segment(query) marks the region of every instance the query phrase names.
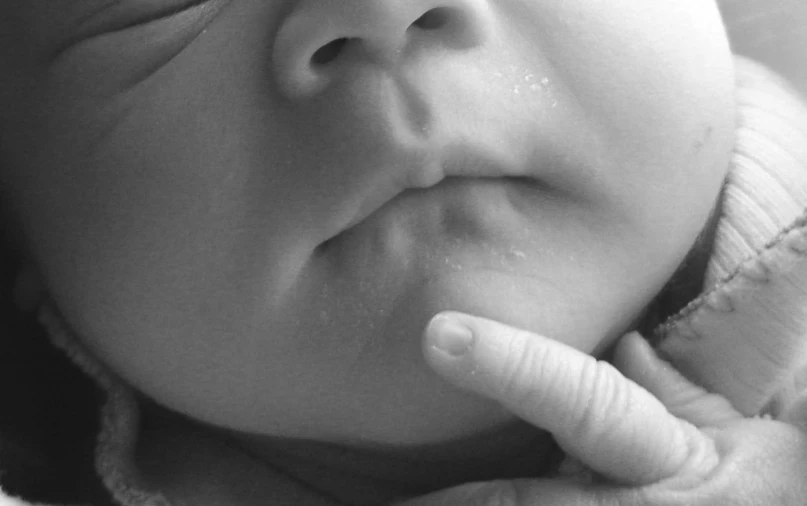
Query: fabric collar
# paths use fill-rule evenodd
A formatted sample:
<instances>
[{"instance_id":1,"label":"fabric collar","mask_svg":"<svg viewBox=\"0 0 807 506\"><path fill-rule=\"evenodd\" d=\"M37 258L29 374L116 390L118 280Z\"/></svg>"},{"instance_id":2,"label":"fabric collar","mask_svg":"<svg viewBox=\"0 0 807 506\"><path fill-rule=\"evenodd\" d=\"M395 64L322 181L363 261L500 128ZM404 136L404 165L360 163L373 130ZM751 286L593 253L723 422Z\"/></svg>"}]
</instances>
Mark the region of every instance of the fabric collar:
<instances>
[{"instance_id":1,"label":"fabric collar","mask_svg":"<svg viewBox=\"0 0 807 506\"><path fill-rule=\"evenodd\" d=\"M794 375L807 356L807 214L807 107L779 76L748 60L737 58L737 79L738 129L731 169L725 183L720 217L702 294L655 331L655 338L660 341L659 350L688 377L708 390L725 396L744 414L753 415L767 409L775 415L789 402L779 392L783 386L798 387L799 380Z\"/></svg>"}]
</instances>

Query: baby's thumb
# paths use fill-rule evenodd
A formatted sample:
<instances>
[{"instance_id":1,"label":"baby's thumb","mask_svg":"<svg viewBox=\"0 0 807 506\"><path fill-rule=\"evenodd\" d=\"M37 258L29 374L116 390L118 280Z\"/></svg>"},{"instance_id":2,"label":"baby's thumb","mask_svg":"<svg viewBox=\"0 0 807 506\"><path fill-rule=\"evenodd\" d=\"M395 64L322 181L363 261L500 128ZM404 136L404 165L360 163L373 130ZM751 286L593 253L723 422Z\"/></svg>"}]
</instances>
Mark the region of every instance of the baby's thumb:
<instances>
[{"instance_id":1,"label":"baby's thumb","mask_svg":"<svg viewBox=\"0 0 807 506\"><path fill-rule=\"evenodd\" d=\"M493 321L459 313L444 313L433 318L426 330L423 345L426 359L436 371L455 384L497 401L526 421L553 434L563 449L592 469L617 482L637 485L654 483L668 478L701 475L714 467L717 457L712 440L689 423L672 416L658 399L619 372L616 368L555 340Z\"/></svg>"},{"instance_id":2,"label":"baby's thumb","mask_svg":"<svg viewBox=\"0 0 807 506\"><path fill-rule=\"evenodd\" d=\"M709 427L718 426L743 417L724 396L710 393L691 382L678 372L672 365L658 357L646 340L634 332L623 337L616 347L613 363L624 375L647 390L662 402L670 413L699 427Z\"/></svg>"}]
</instances>

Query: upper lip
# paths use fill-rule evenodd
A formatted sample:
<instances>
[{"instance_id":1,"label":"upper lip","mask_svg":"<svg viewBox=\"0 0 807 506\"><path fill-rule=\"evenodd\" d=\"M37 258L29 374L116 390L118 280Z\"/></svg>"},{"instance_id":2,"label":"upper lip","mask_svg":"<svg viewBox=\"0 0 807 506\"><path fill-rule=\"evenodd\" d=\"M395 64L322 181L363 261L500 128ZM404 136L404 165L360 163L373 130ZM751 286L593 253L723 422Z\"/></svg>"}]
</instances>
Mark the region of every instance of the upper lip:
<instances>
[{"instance_id":1,"label":"upper lip","mask_svg":"<svg viewBox=\"0 0 807 506\"><path fill-rule=\"evenodd\" d=\"M463 143L459 144L448 145L434 152L426 154L421 153L409 158L410 163L396 169L402 176L401 186L403 190L410 189L425 189L438 184L444 179L450 177L483 178L500 178L504 177L513 178L538 179L539 175L527 164L520 162L513 157L482 147L477 147Z\"/></svg>"},{"instance_id":2,"label":"upper lip","mask_svg":"<svg viewBox=\"0 0 807 506\"><path fill-rule=\"evenodd\" d=\"M448 148L442 163L443 177L469 177L486 178L509 177L536 177L536 174L531 174L527 166L512 159L507 159L506 155L495 153L483 148L462 145Z\"/></svg>"}]
</instances>

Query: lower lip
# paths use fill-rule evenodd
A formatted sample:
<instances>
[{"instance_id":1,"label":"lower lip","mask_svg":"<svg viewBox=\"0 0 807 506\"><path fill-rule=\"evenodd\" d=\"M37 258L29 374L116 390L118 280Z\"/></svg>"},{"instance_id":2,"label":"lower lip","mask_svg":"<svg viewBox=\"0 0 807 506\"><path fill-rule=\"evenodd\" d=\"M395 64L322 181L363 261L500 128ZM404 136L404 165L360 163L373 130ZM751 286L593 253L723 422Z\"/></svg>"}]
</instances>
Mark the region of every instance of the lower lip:
<instances>
[{"instance_id":1,"label":"lower lip","mask_svg":"<svg viewBox=\"0 0 807 506\"><path fill-rule=\"evenodd\" d=\"M444 227L443 233L493 238L511 231L515 228L523 229L523 218L534 217L545 194L541 186L535 180L521 177L503 177L501 178L447 178L434 187L421 191L416 191L415 197L423 200L413 202L413 206L434 206L434 210Z\"/></svg>"},{"instance_id":2,"label":"lower lip","mask_svg":"<svg viewBox=\"0 0 807 506\"><path fill-rule=\"evenodd\" d=\"M483 178L466 178L452 177L426 189L414 189L405 191L359 222L320 245L319 253L347 248L352 249L369 240L376 247L394 241L399 246L409 240L433 241L435 248L453 239L482 241L491 245L505 245L517 236L524 236L526 222L535 224L539 217L542 203L548 199L545 189L537 180L521 177ZM389 244L391 250L399 249L395 245Z\"/></svg>"}]
</instances>

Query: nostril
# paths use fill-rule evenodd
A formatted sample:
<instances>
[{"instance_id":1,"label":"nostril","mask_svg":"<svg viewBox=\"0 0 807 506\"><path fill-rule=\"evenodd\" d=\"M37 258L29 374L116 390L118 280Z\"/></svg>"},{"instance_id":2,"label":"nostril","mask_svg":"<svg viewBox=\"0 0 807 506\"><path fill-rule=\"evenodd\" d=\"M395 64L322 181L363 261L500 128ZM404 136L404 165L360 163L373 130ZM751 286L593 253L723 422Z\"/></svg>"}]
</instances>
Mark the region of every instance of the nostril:
<instances>
[{"instance_id":1,"label":"nostril","mask_svg":"<svg viewBox=\"0 0 807 506\"><path fill-rule=\"evenodd\" d=\"M314 52L311 58L311 63L316 66L326 65L337 59L347 43L349 42L350 38L338 38L324 45Z\"/></svg>"},{"instance_id":2,"label":"nostril","mask_svg":"<svg viewBox=\"0 0 807 506\"><path fill-rule=\"evenodd\" d=\"M352 38L343 37L332 40L315 51L311 57L311 63L315 66L324 66L336 60ZM448 25L452 14L447 8L435 8L428 11L415 20L410 26L424 30L438 30Z\"/></svg>"},{"instance_id":3,"label":"nostril","mask_svg":"<svg viewBox=\"0 0 807 506\"><path fill-rule=\"evenodd\" d=\"M448 24L451 16L448 8L433 8L422 15L412 23L412 26L425 30L434 30L439 29Z\"/></svg>"},{"instance_id":4,"label":"nostril","mask_svg":"<svg viewBox=\"0 0 807 506\"><path fill-rule=\"evenodd\" d=\"M272 71L276 79L278 91L289 98L298 99L312 97L335 83L349 82L355 76L363 76L369 71L375 72L397 70L407 66L420 68L422 59L434 62L460 52L466 53L485 44L491 32L493 17L488 0L295 0L294 7L279 25L272 41Z\"/></svg>"}]
</instances>

